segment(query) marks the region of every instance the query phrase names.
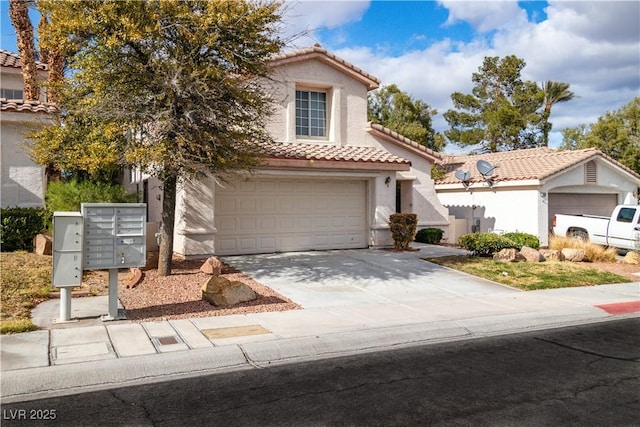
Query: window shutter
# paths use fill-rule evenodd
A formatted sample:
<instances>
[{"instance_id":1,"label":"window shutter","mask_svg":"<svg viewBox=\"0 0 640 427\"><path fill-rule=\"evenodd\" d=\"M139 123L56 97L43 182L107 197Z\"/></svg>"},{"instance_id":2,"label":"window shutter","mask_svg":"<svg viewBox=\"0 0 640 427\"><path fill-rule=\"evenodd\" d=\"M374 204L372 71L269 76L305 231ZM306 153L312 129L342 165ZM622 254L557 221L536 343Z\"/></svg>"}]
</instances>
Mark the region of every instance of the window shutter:
<instances>
[{"instance_id":1,"label":"window shutter","mask_svg":"<svg viewBox=\"0 0 640 427\"><path fill-rule=\"evenodd\" d=\"M597 184L597 167L596 162L593 160L586 163L585 168L585 183L588 184Z\"/></svg>"}]
</instances>

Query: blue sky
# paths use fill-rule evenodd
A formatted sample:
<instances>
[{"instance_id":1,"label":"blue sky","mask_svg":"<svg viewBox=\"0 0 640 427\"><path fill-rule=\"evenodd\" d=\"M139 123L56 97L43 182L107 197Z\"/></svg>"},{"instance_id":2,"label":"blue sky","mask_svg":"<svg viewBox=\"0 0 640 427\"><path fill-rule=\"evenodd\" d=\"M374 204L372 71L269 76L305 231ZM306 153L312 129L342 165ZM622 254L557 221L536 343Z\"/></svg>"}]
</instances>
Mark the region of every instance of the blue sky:
<instances>
[{"instance_id":1,"label":"blue sky","mask_svg":"<svg viewBox=\"0 0 640 427\"><path fill-rule=\"evenodd\" d=\"M550 137L552 147L561 143L560 129L594 122L608 111L616 110L640 95L640 1L545 1L523 2L501 0L488 2L452 0L432 1L346 1L304 0L287 2L282 31L289 35L298 34L291 43L292 48L308 47L316 43L382 80L382 86L395 83L404 91L436 108L439 113L434 119L434 127L441 132L448 127L441 114L452 107L450 96L454 92L470 93L472 88L471 75L478 70L486 56L516 55L527 63L522 73L524 79L540 83L549 79L568 83L579 98L555 106L551 118L554 127ZM8 18L8 0L0 0L0 48L15 51L15 34ZM459 152L455 147L449 146L446 151Z\"/></svg>"}]
</instances>

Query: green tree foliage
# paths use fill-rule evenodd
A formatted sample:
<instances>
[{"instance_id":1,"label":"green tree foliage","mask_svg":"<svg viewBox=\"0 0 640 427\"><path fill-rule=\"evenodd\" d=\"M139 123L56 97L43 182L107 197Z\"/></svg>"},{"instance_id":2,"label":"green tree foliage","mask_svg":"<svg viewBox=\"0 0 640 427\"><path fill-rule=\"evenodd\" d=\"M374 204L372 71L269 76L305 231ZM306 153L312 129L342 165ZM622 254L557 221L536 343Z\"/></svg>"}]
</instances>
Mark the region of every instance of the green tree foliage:
<instances>
[{"instance_id":1,"label":"green tree foliage","mask_svg":"<svg viewBox=\"0 0 640 427\"><path fill-rule=\"evenodd\" d=\"M414 99L408 94L400 90L396 85L384 86L368 97L368 120L382 125L391 130L423 145L435 151L441 151L445 145L444 138L435 132L432 126L432 116L438 113L426 103L420 100Z\"/></svg>"},{"instance_id":2,"label":"green tree foliage","mask_svg":"<svg viewBox=\"0 0 640 427\"><path fill-rule=\"evenodd\" d=\"M589 125L582 124L575 128L568 128L562 131L563 139L562 149L581 149L595 147L640 174L640 96L636 98L616 111L606 113L598 119L596 123Z\"/></svg>"},{"instance_id":3,"label":"green tree foliage","mask_svg":"<svg viewBox=\"0 0 640 427\"><path fill-rule=\"evenodd\" d=\"M444 116L451 128L444 133L450 141L462 147L479 146L478 152L494 152L535 147L542 143L542 118L538 111L543 106L544 94L534 82L522 81L520 74L526 63L512 54L502 59L498 57L486 57L478 72L471 75L474 86L470 95L456 92L451 96L455 109L447 111Z\"/></svg>"},{"instance_id":4,"label":"green tree foliage","mask_svg":"<svg viewBox=\"0 0 640 427\"><path fill-rule=\"evenodd\" d=\"M45 196L47 209L51 212L60 211L81 211L81 203L131 203L137 201L137 193L127 194L122 185L85 181L70 180L69 182L57 181L52 182L47 186L46 197Z\"/></svg>"},{"instance_id":5,"label":"green tree foliage","mask_svg":"<svg viewBox=\"0 0 640 427\"><path fill-rule=\"evenodd\" d=\"M283 48L284 41L277 36L281 4L276 2L215 1L199 0L124 0L120 1L92 0L39 0L39 6L49 21L41 40L46 46L56 46L66 54L69 67L75 71L69 75L60 91L64 125L33 140L35 145L44 144L39 162L87 168L120 165L138 166L158 177L163 183L163 205L159 275L170 275L177 185L178 179L208 174L219 176L258 165L260 161L258 142L271 140L264 124L273 107L259 80L267 76L269 59ZM104 153L94 162L94 152Z\"/></svg>"},{"instance_id":6,"label":"green tree foliage","mask_svg":"<svg viewBox=\"0 0 640 427\"><path fill-rule=\"evenodd\" d=\"M542 89L544 93L544 108L542 117L543 123L543 145L548 147L548 137L552 127L552 123L549 122L552 108L555 104L572 100L575 96L574 92L569 90L570 84L559 82L548 81L543 85Z\"/></svg>"}]
</instances>

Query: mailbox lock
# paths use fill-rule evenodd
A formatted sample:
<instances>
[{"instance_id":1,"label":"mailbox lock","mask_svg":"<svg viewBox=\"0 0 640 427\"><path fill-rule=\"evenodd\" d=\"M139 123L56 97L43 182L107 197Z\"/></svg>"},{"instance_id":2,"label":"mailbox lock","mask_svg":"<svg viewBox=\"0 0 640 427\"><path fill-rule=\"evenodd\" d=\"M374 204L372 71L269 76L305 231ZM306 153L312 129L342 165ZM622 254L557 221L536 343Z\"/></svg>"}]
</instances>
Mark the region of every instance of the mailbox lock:
<instances>
[{"instance_id":1,"label":"mailbox lock","mask_svg":"<svg viewBox=\"0 0 640 427\"><path fill-rule=\"evenodd\" d=\"M121 253L121 264L124 264L125 262L125 258L124 253Z\"/></svg>"}]
</instances>

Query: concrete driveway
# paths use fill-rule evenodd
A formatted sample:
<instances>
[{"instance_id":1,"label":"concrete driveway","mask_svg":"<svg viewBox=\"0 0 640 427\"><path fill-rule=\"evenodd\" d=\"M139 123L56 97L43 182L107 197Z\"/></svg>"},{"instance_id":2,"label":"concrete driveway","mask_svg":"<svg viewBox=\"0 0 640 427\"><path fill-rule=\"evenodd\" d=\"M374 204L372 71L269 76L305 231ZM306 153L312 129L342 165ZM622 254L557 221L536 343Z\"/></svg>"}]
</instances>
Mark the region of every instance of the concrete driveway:
<instances>
[{"instance_id":1,"label":"concrete driveway","mask_svg":"<svg viewBox=\"0 0 640 427\"><path fill-rule=\"evenodd\" d=\"M520 291L427 262L419 258L466 254L463 250L433 245L414 244L420 251L399 253L387 250L373 249L321 251L224 257L224 261L241 270L265 285L277 291L305 308L321 308L384 304L402 305L411 308L425 307L425 302L433 304L434 300L450 301L454 298L512 294Z\"/></svg>"}]
</instances>

